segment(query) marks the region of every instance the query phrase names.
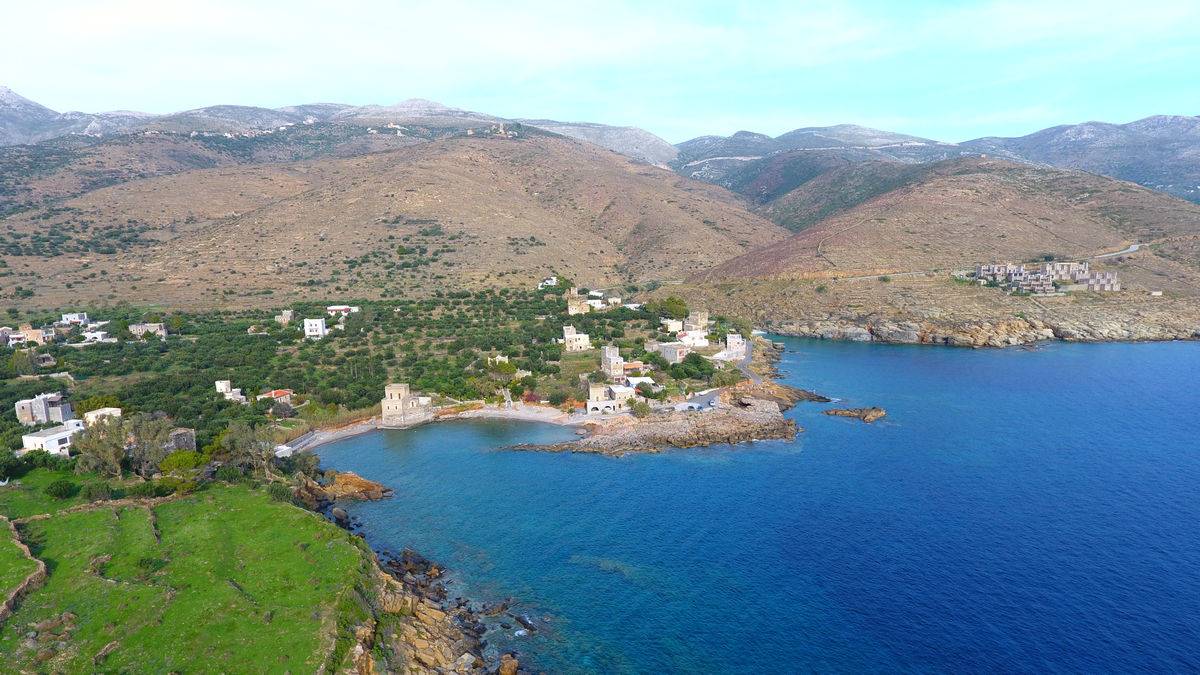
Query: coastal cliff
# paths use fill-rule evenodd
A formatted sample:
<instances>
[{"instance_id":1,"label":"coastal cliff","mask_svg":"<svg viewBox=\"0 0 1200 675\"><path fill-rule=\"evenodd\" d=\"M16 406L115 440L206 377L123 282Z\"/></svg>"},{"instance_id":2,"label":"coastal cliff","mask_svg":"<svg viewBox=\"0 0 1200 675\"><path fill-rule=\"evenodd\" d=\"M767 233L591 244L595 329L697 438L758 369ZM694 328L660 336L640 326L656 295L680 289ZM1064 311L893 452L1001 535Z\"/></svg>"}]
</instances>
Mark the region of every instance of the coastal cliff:
<instances>
[{"instance_id":1,"label":"coastal cliff","mask_svg":"<svg viewBox=\"0 0 1200 675\"><path fill-rule=\"evenodd\" d=\"M1195 339L1200 338L1200 324L1181 318L1158 317L1150 321L1127 320L1123 321L1102 319L1045 321L1038 319L1015 318L991 321L955 322L874 320L870 318L834 318L806 321L768 321L763 325L771 332L787 336L849 341L903 344L924 344L966 347L1001 347L1055 340L1098 342L1103 341L1157 341Z\"/></svg>"}]
</instances>

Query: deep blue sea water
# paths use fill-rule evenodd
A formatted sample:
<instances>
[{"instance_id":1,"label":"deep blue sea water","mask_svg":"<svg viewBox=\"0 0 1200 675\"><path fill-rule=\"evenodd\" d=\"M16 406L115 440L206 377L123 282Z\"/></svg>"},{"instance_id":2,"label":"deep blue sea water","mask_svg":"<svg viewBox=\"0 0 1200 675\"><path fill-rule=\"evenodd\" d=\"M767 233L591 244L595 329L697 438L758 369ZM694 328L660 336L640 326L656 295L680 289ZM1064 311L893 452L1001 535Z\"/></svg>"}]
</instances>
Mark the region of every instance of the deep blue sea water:
<instances>
[{"instance_id":1,"label":"deep blue sea water","mask_svg":"<svg viewBox=\"0 0 1200 675\"><path fill-rule=\"evenodd\" d=\"M1071 672L1200 671L1200 343L1052 345L1037 349L977 350L785 340L789 349L780 366L787 382L843 399L842 405L879 405L890 414L875 425L818 414L827 405L802 404L790 413L806 430L795 442L768 442L620 458L504 451L504 445L571 437L570 430L528 423L461 422L352 438L321 449L325 466L355 471L395 488L394 499L349 506L377 547L412 547L450 567L458 580L451 593L491 600L515 595L522 611L549 619L548 629L530 637L488 636L544 669L559 672Z\"/></svg>"}]
</instances>

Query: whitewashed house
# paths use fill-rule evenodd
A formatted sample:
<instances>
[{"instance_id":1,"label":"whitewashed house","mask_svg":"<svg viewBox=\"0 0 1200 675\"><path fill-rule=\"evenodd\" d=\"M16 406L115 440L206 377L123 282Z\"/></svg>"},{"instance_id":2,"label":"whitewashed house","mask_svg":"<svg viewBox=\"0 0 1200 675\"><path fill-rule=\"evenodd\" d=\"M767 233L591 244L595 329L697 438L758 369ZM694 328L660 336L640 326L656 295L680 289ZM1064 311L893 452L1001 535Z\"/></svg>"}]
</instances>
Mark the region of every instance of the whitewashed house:
<instances>
[{"instance_id":1,"label":"whitewashed house","mask_svg":"<svg viewBox=\"0 0 1200 675\"><path fill-rule=\"evenodd\" d=\"M323 338L328 335L328 329L324 318L318 318L310 319L306 318L304 321L304 334L307 339L311 339L318 340Z\"/></svg>"},{"instance_id":2,"label":"whitewashed house","mask_svg":"<svg viewBox=\"0 0 1200 675\"><path fill-rule=\"evenodd\" d=\"M73 437L84 429L85 424L83 420L71 419L62 425L22 435L22 450L17 454L24 454L31 451L40 450L60 456L69 456L69 450Z\"/></svg>"}]
</instances>

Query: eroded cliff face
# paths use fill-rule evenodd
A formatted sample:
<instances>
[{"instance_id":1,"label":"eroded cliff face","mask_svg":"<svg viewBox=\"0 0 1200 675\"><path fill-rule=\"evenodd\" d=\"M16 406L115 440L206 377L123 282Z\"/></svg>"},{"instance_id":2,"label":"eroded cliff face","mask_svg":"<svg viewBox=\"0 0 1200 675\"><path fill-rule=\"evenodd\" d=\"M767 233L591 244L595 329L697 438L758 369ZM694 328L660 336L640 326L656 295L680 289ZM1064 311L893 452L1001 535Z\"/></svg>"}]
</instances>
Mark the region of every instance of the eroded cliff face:
<instances>
[{"instance_id":1,"label":"eroded cliff face","mask_svg":"<svg viewBox=\"0 0 1200 675\"><path fill-rule=\"evenodd\" d=\"M805 321L767 321L765 329L783 335L824 339L905 344L927 344L969 347L1002 347L1058 339L1073 341L1137 341L1195 339L1200 338L1200 324L1188 318L1156 315L1142 319L1135 317L1120 320L1107 318L1050 320L1013 318L1003 320L953 323L949 322L876 320L857 318L834 318Z\"/></svg>"}]
</instances>

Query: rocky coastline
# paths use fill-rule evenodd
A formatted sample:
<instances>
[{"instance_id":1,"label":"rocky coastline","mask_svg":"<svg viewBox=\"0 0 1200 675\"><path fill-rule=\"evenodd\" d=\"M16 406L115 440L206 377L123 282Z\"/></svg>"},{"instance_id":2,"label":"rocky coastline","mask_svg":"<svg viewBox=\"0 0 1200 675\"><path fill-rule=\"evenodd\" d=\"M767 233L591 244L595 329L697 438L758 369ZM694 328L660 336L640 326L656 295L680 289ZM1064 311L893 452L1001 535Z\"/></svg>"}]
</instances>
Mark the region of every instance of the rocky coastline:
<instances>
[{"instance_id":1,"label":"rocky coastline","mask_svg":"<svg viewBox=\"0 0 1200 675\"><path fill-rule=\"evenodd\" d=\"M511 447L517 450L560 452L584 452L615 456L633 453L656 453L668 448L690 448L716 444L735 444L749 441L771 439L793 439L800 430L794 421L784 418L779 402L746 396L739 398L733 405L724 405L714 410L685 412L677 411L656 412L645 418L617 418L589 425L590 435L576 440L552 444L522 444Z\"/></svg>"},{"instance_id":2,"label":"rocky coastline","mask_svg":"<svg viewBox=\"0 0 1200 675\"><path fill-rule=\"evenodd\" d=\"M535 620L513 611L513 599L492 605L475 603L461 597L450 597L445 568L409 548L396 552L384 549L374 551L372 577L375 581L373 617L357 626L354 632L355 642L349 657L354 673L365 674L381 672L381 664L375 662L374 650L379 646L399 659L405 673L504 673L512 675L522 672L516 653L494 653L489 663L486 635L489 620L506 628L516 624L526 631L538 630ZM393 495L391 488L349 472L330 472L334 474L324 485L298 473L293 493L298 503L319 514L366 542L361 523L340 506L347 501L384 499Z\"/></svg>"},{"instance_id":3,"label":"rocky coastline","mask_svg":"<svg viewBox=\"0 0 1200 675\"><path fill-rule=\"evenodd\" d=\"M947 323L927 321L911 321L832 319L801 321L766 321L763 327L770 332L784 336L877 343L939 345L962 347L1003 347L1030 344L1052 340L1087 342L1134 341L1164 341L1200 339L1200 326L1182 319L1175 321L1131 321L1099 320L1088 322L1070 320L1058 321L1018 318L990 321Z\"/></svg>"}]
</instances>

